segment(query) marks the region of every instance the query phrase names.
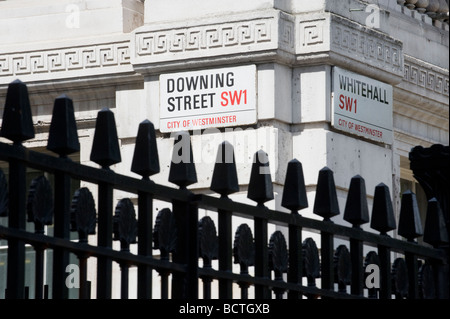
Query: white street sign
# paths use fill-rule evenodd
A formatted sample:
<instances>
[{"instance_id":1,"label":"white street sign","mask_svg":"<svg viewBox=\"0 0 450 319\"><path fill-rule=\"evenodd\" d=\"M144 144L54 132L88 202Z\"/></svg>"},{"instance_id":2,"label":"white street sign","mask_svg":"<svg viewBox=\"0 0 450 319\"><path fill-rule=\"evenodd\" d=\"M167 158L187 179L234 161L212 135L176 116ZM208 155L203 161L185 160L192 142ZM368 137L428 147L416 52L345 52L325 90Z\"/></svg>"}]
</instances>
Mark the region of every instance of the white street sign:
<instances>
[{"instance_id":1,"label":"white street sign","mask_svg":"<svg viewBox=\"0 0 450 319\"><path fill-rule=\"evenodd\" d=\"M391 85L342 69L338 67L333 67L333 88L332 111L332 125L337 129L369 139L388 144L392 144L393 140L393 90Z\"/></svg>"},{"instance_id":2,"label":"white street sign","mask_svg":"<svg viewBox=\"0 0 450 319\"><path fill-rule=\"evenodd\" d=\"M256 123L256 65L234 67L165 74L160 74L160 132L168 132L202 129L213 127L237 126Z\"/></svg>"}]
</instances>

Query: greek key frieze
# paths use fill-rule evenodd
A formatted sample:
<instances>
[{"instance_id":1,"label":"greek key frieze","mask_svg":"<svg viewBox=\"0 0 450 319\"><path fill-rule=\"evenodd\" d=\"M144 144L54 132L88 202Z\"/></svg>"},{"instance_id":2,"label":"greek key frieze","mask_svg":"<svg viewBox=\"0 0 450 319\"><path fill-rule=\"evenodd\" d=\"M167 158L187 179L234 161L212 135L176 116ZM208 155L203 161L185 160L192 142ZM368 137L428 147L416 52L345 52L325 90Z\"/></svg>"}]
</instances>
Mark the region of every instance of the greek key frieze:
<instances>
[{"instance_id":1,"label":"greek key frieze","mask_svg":"<svg viewBox=\"0 0 450 319\"><path fill-rule=\"evenodd\" d=\"M48 50L0 55L0 76L9 76L28 75L53 72L61 72L79 69L98 68L130 64L130 50L128 42L123 43L105 44L90 46L83 46L71 48L54 49Z\"/></svg>"},{"instance_id":2,"label":"greek key frieze","mask_svg":"<svg viewBox=\"0 0 450 319\"><path fill-rule=\"evenodd\" d=\"M357 28L353 26L342 23L337 23L334 20L331 27L331 51L339 52L347 56L390 71L391 72L399 73L403 72L403 67L402 48L401 44L392 39L388 38L364 28Z\"/></svg>"},{"instance_id":3,"label":"greek key frieze","mask_svg":"<svg viewBox=\"0 0 450 319\"><path fill-rule=\"evenodd\" d=\"M190 51L242 46L272 41L271 28L271 21L267 19L250 21L242 21L238 22L185 28L181 28L153 31L145 31L136 33L136 56L142 56L168 54Z\"/></svg>"},{"instance_id":4,"label":"greek key frieze","mask_svg":"<svg viewBox=\"0 0 450 319\"><path fill-rule=\"evenodd\" d=\"M405 58L404 67L404 76L403 80L408 83L418 87L419 88L426 89L445 96L449 96L449 75L444 71L440 72L437 68L434 68L429 65L425 65L425 63L414 59L409 58Z\"/></svg>"}]
</instances>

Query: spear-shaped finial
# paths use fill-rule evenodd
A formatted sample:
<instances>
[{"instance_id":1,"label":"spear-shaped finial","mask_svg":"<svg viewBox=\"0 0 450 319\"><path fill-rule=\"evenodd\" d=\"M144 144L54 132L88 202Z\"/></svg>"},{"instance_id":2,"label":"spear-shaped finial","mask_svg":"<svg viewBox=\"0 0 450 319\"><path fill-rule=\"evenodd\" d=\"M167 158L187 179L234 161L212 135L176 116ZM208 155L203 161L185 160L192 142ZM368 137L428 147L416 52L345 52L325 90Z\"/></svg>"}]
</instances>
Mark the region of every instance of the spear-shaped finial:
<instances>
[{"instance_id":1,"label":"spear-shaped finial","mask_svg":"<svg viewBox=\"0 0 450 319\"><path fill-rule=\"evenodd\" d=\"M224 141L219 145L210 188L214 191L222 195L222 196L226 196L232 193L239 191L239 187L236 166L234 152L232 144L226 141Z\"/></svg>"},{"instance_id":2,"label":"spear-shaped finial","mask_svg":"<svg viewBox=\"0 0 450 319\"><path fill-rule=\"evenodd\" d=\"M290 209L292 211L297 211L302 209L308 207L308 202L306 194L306 190L303 173L302 164L296 159L292 159L288 164L285 181L281 205L286 208Z\"/></svg>"},{"instance_id":3,"label":"spear-shaped finial","mask_svg":"<svg viewBox=\"0 0 450 319\"><path fill-rule=\"evenodd\" d=\"M15 80L9 84L7 92L0 135L12 141L16 144L19 144L26 140L34 138L35 134L32 119L31 109L27 86L19 80Z\"/></svg>"},{"instance_id":4,"label":"spear-shaped finial","mask_svg":"<svg viewBox=\"0 0 450 319\"><path fill-rule=\"evenodd\" d=\"M375 188L374 198L373 203L372 209L371 228L379 231L381 235L386 235L388 231L394 230L396 227L396 223L394 215L393 207L389 190L388 186L383 183L379 183Z\"/></svg>"},{"instance_id":5,"label":"spear-shaped finial","mask_svg":"<svg viewBox=\"0 0 450 319\"><path fill-rule=\"evenodd\" d=\"M188 132L177 132L175 138L171 164L169 174L169 182L173 183L177 185L181 188L185 188L190 185L197 182L197 178L195 164L193 158L192 147L190 139L190 136Z\"/></svg>"},{"instance_id":6,"label":"spear-shaped finial","mask_svg":"<svg viewBox=\"0 0 450 319\"><path fill-rule=\"evenodd\" d=\"M369 222L369 217L367 199L366 195L365 180L359 175L355 175L351 180L348 194L344 214L344 219L353 225L353 227L359 227L363 224Z\"/></svg>"},{"instance_id":7,"label":"spear-shaped finial","mask_svg":"<svg viewBox=\"0 0 450 319\"><path fill-rule=\"evenodd\" d=\"M56 153L61 157L65 157L70 154L80 151L80 145L78 137L77 128L74 114L73 101L66 95L61 95L55 99L51 123L50 125L47 149Z\"/></svg>"},{"instance_id":8,"label":"spear-shaped finial","mask_svg":"<svg viewBox=\"0 0 450 319\"><path fill-rule=\"evenodd\" d=\"M259 151L255 153L251 171L250 182L249 181L248 192L247 197L253 200L262 205L264 203L274 198L273 191L273 187L270 172L269 166L268 155L263 150L259 150Z\"/></svg>"},{"instance_id":9,"label":"spear-shaped finial","mask_svg":"<svg viewBox=\"0 0 450 319\"><path fill-rule=\"evenodd\" d=\"M115 120L113 112L107 108L103 108L97 115L93 144L90 157L90 160L98 164L103 168L108 168L112 165L120 162L121 158L117 132Z\"/></svg>"},{"instance_id":10,"label":"spear-shaped finial","mask_svg":"<svg viewBox=\"0 0 450 319\"><path fill-rule=\"evenodd\" d=\"M333 171L327 167L323 167L319 172L314 205L313 212L318 215L324 218L324 220L328 220L332 217L340 213L338 204L335 184L333 175Z\"/></svg>"},{"instance_id":11,"label":"spear-shaped finial","mask_svg":"<svg viewBox=\"0 0 450 319\"><path fill-rule=\"evenodd\" d=\"M145 179L154 174L159 173L160 169L159 161L156 138L154 126L149 120L145 120L139 124L139 125L134 152L131 169L131 171L142 176Z\"/></svg>"},{"instance_id":12,"label":"spear-shaped finial","mask_svg":"<svg viewBox=\"0 0 450 319\"><path fill-rule=\"evenodd\" d=\"M416 238L423 235L422 227L419 210L417 202L416 195L412 191L408 190L402 194L400 213L399 220L398 234L404 237L409 241L412 241Z\"/></svg>"}]
</instances>

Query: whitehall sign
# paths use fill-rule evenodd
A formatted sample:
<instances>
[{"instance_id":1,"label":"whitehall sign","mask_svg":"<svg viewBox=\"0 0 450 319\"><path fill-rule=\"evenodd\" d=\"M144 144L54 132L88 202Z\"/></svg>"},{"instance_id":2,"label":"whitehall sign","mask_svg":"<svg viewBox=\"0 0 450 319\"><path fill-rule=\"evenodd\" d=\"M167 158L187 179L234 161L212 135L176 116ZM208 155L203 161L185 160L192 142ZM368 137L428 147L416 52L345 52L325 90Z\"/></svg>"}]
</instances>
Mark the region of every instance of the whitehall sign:
<instances>
[{"instance_id":1,"label":"whitehall sign","mask_svg":"<svg viewBox=\"0 0 450 319\"><path fill-rule=\"evenodd\" d=\"M252 124L256 123L256 65L243 66L178 73L160 74L160 132L168 132L202 129L212 127L221 127Z\"/></svg>"},{"instance_id":2,"label":"whitehall sign","mask_svg":"<svg viewBox=\"0 0 450 319\"><path fill-rule=\"evenodd\" d=\"M387 144L392 144L393 140L393 94L392 86L379 81L368 78L337 67L333 67L332 121L332 125L337 129L369 139Z\"/></svg>"}]
</instances>

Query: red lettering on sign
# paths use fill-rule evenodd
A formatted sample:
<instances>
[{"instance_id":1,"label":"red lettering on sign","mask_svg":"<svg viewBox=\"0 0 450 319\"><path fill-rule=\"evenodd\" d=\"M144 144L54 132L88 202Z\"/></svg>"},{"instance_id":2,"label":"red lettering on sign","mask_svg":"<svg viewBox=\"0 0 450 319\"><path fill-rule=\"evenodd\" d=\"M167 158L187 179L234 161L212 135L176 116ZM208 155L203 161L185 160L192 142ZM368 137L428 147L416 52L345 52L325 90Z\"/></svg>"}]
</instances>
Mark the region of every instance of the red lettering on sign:
<instances>
[{"instance_id":1,"label":"red lettering on sign","mask_svg":"<svg viewBox=\"0 0 450 319\"><path fill-rule=\"evenodd\" d=\"M239 105L241 104L241 100L243 100L243 104L247 104L247 90L238 90L240 91L234 90L236 91L225 91L221 93L221 99L222 97L221 105L225 107L226 106L231 105L231 106L235 105Z\"/></svg>"},{"instance_id":2,"label":"red lettering on sign","mask_svg":"<svg viewBox=\"0 0 450 319\"><path fill-rule=\"evenodd\" d=\"M339 97L339 109L340 107L343 111L344 109L347 111L352 112L352 108L355 114L357 111L357 99L355 98L348 97L341 94ZM354 110L353 108L353 104L354 106Z\"/></svg>"}]
</instances>

